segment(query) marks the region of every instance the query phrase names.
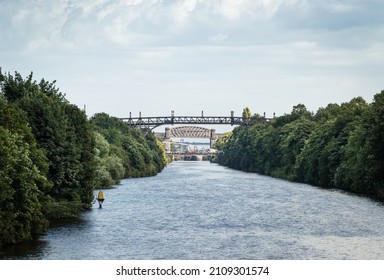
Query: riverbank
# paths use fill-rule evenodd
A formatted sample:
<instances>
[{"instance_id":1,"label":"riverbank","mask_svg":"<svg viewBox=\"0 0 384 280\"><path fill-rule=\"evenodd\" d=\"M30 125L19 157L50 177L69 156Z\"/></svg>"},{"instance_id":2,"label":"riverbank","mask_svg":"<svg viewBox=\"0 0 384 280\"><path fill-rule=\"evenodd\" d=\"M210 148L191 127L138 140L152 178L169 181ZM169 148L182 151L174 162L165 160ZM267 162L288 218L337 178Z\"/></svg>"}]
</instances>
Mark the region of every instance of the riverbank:
<instances>
[{"instance_id":1,"label":"riverbank","mask_svg":"<svg viewBox=\"0 0 384 280\"><path fill-rule=\"evenodd\" d=\"M274 119L265 124L259 124L248 127L238 127L234 129L232 134L217 140L215 148L221 151L216 160L219 164L236 169L309 184L326 188L335 188L372 197L382 201L384 200L384 138L384 91L374 96L373 102L369 104L360 97L355 98L348 102L340 104L329 104L326 108L321 108L315 113L309 112L303 104L295 105L291 113Z\"/></svg>"}]
</instances>

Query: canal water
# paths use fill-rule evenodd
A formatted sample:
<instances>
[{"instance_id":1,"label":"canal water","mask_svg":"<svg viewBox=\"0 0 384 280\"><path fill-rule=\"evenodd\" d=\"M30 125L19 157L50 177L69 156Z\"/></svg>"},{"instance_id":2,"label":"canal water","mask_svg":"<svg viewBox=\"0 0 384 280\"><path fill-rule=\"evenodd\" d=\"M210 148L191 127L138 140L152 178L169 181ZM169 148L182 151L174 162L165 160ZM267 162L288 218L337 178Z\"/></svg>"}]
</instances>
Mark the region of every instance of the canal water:
<instances>
[{"instance_id":1,"label":"canal water","mask_svg":"<svg viewBox=\"0 0 384 280\"><path fill-rule=\"evenodd\" d=\"M327 190L268 177L229 169L209 162L179 162L172 163L159 174L153 177L123 180L116 188L104 191L105 201L102 210L95 204L93 208L82 215L80 220L53 227L37 241L9 248L4 258L19 259L179 259L284 259L289 260L302 259L384 259L384 205L367 198L348 194L334 190Z\"/></svg>"}]
</instances>

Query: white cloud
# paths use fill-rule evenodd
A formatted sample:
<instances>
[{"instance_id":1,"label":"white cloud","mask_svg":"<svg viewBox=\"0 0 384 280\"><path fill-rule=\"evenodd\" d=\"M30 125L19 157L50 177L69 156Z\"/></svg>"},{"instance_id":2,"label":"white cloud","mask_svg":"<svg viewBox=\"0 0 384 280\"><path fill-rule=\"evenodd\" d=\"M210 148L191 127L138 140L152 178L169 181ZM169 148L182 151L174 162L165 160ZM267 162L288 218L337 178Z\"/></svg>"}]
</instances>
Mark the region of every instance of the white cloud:
<instances>
[{"instance_id":1,"label":"white cloud","mask_svg":"<svg viewBox=\"0 0 384 280\"><path fill-rule=\"evenodd\" d=\"M339 29L360 24L364 26L371 21L382 27L384 22L374 18L369 22L368 17L375 14L359 1L354 1L346 3L340 1L272 0L192 0L172 1L150 0L120 1L93 0L69 1L60 0L48 1L38 1L34 0L23 6L20 1L9 1L1 14L13 14L9 23L9 16L2 17L2 26L10 26L13 32L6 34L21 48L28 46L32 50L48 46L43 42L54 43L54 48L65 46L91 47L110 43L128 46L159 44L166 45L194 43L196 45L219 41L225 39L229 42L232 40L250 44L269 43L283 40L289 36L318 36L325 29Z\"/></svg>"},{"instance_id":2,"label":"white cloud","mask_svg":"<svg viewBox=\"0 0 384 280\"><path fill-rule=\"evenodd\" d=\"M214 42L217 42L226 40L229 36L228 34L218 33L220 34L216 34L216 35L210 37L210 40Z\"/></svg>"},{"instance_id":3,"label":"white cloud","mask_svg":"<svg viewBox=\"0 0 384 280\"><path fill-rule=\"evenodd\" d=\"M383 1L363 0L187 0L172 1L160 0L33 0L29 1L13 0L2 0L0 4L0 67L7 71L19 70L32 71L41 77L55 79L72 100L81 106L86 102L91 112L110 110L109 113L122 116L127 110L159 110L169 104L158 106L165 97L174 110L177 105L185 109L202 107L209 103L220 104L224 111L230 111L232 106L253 107L255 111L286 112L299 102L325 105L342 97L347 99L363 93L370 95L382 88L382 78L379 74L384 72L384 19L381 15L384 5ZM144 97L154 100L153 104L144 102ZM112 100L110 105L105 102L106 94Z\"/></svg>"},{"instance_id":4,"label":"white cloud","mask_svg":"<svg viewBox=\"0 0 384 280\"><path fill-rule=\"evenodd\" d=\"M240 0L234 0L232 1L228 0L224 0L220 2L218 2L219 4L215 6L215 10L226 18L231 19L238 19L239 17L242 13L242 8L243 8L246 1Z\"/></svg>"},{"instance_id":5,"label":"white cloud","mask_svg":"<svg viewBox=\"0 0 384 280\"><path fill-rule=\"evenodd\" d=\"M175 2L175 3L172 8L172 13L176 23L183 25L188 19L189 18L191 13L193 13L197 4L197 0L187 0L185 1Z\"/></svg>"}]
</instances>

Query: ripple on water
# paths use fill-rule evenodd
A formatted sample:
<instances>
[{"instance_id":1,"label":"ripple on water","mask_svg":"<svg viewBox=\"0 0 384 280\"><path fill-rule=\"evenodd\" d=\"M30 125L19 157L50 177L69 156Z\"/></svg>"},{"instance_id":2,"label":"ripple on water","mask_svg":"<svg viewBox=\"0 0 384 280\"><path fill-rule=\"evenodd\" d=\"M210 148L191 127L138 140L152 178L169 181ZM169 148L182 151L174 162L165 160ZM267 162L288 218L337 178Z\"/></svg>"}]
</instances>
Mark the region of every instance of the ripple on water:
<instances>
[{"instance_id":1,"label":"ripple on water","mask_svg":"<svg viewBox=\"0 0 384 280\"><path fill-rule=\"evenodd\" d=\"M153 177L123 180L115 189L105 190L105 201L103 209L94 208L83 215L81 221L52 228L43 236L35 247L14 254L12 258L47 259L384 259L384 206L366 198L346 194L339 191L325 190L310 186L238 171L205 162L174 162L158 175Z\"/></svg>"}]
</instances>

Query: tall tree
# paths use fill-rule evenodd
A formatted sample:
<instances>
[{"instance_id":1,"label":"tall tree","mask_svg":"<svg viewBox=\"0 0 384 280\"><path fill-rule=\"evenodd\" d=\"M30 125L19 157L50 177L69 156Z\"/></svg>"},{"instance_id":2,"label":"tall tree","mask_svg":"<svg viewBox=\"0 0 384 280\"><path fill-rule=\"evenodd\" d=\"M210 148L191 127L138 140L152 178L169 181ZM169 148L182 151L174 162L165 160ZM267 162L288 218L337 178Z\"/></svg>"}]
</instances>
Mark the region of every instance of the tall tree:
<instances>
[{"instance_id":1,"label":"tall tree","mask_svg":"<svg viewBox=\"0 0 384 280\"><path fill-rule=\"evenodd\" d=\"M7 104L0 94L0 206L0 248L5 244L10 244L19 242L26 239L30 239L35 235L43 232L46 228L48 224L46 219L43 214L42 206L40 202L43 198L43 192L49 190L51 183L46 179L47 165L47 160L43 151L37 148L35 140L22 112L17 107Z\"/></svg>"},{"instance_id":2,"label":"tall tree","mask_svg":"<svg viewBox=\"0 0 384 280\"><path fill-rule=\"evenodd\" d=\"M252 117L252 114L249 108L247 107L246 106L243 110L242 116L243 118L247 118L248 119Z\"/></svg>"},{"instance_id":3,"label":"tall tree","mask_svg":"<svg viewBox=\"0 0 384 280\"><path fill-rule=\"evenodd\" d=\"M85 113L75 106L70 104L55 85L55 81L51 83L41 79L40 84L33 80L32 73L24 80L18 72L13 75L3 75L2 90L3 94L7 100L25 112L27 117L28 122L32 129L33 134L36 139L38 147L44 149L49 162L48 179L54 184L48 194L58 200L64 199L64 200L82 203L84 207L90 207L93 197L92 191L94 183L94 137L92 129L88 123Z\"/></svg>"}]
</instances>

